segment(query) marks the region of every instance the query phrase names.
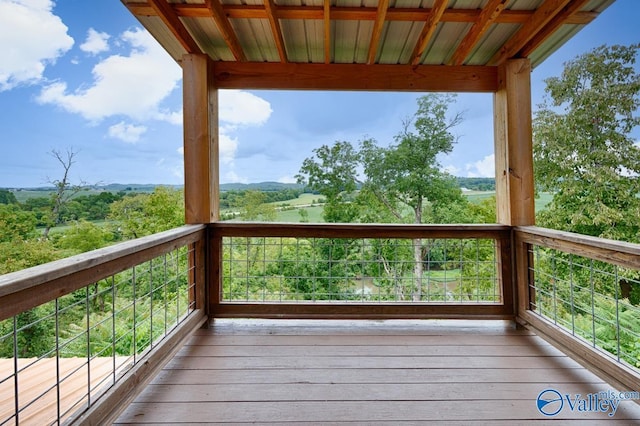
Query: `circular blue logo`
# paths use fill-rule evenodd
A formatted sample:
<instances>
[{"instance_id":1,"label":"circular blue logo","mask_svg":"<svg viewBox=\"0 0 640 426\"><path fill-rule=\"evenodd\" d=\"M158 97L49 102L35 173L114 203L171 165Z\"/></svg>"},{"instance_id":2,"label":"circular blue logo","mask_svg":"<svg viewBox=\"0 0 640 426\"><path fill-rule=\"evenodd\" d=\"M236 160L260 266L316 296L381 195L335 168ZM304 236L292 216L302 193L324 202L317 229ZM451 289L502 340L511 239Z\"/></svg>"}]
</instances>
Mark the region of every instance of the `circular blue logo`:
<instances>
[{"instance_id":1,"label":"circular blue logo","mask_svg":"<svg viewBox=\"0 0 640 426\"><path fill-rule=\"evenodd\" d=\"M561 394L557 390L551 389L546 389L539 394L537 398L537 407L539 412L546 416L555 416L562 410L563 406L563 399Z\"/></svg>"}]
</instances>

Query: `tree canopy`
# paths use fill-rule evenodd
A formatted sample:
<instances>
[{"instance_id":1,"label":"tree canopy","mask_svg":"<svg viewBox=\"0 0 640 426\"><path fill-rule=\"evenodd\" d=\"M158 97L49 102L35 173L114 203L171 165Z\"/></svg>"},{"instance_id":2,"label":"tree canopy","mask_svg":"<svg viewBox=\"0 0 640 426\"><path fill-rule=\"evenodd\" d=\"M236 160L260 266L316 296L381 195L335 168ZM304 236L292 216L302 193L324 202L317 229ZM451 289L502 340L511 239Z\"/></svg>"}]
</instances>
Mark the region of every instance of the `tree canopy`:
<instances>
[{"instance_id":1,"label":"tree canopy","mask_svg":"<svg viewBox=\"0 0 640 426\"><path fill-rule=\"evenodd\" d=\"M546 79L547 98L534 117L534 151L536 182L540 189L554 193L553 199L548 209L539 216L539 223L548 227L590 235L638 242L640 227L638 220L640 216L640 149L631 136L631 132L640 122L637 112L640 102L640 76L634 67L639 45L599 47L566 63L561 77Z\"/></svg>"},{"instance_id":2,"label":"tree canopy","mask_svg":"<svg viewBox=\"0 0 640 426\"><path fill-rule=\"evenodd\" d=\"M455 99L453 95L429 94L418 98L418 108L415 114L403 123L402 129L388 146L381 146L373 139L362 140L357 148L347 141L336 141L333 146L324 145L313 151L315 156L305 159L297 177L299 182L318 192L326 197L325 220L329 222L349 222L359 220L386 222L395 221L420 223L433 221L433 214L425 218L423 214L425 206L433 209L440 203L462 202L461 192L453 178L443 171L438 156L451 152L456 141L452 129L462 121L461 113L450 115L449 108ZM355 189L360 189L358 196L354 198Z\"/></svg>"}]
</instances>

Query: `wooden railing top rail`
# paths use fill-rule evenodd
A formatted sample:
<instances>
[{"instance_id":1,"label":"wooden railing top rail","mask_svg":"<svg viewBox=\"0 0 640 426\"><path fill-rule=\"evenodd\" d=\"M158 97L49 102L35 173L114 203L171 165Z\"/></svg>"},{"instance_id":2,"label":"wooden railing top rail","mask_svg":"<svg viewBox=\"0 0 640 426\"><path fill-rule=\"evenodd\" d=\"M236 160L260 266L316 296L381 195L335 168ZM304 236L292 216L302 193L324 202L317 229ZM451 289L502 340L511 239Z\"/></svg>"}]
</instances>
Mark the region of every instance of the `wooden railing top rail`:
<instances>
[{"instance_id":1,"label":"wooden railing top rail","mask_svg":"<svg viewBox=\"0 0 640 426\"><path fill-rule=\"evenodd\" d=\"M519 226L514 228L516 242L538 245L593 259L611 263L623 267L635 269L640 269L640 244L636 244L567 232L533 226Z\"/></svg>"},{"instance_id":2,"label":"wooden railing top rail","mask_svg":"<svg viewBox=\"0 0 640 426\"><path fill-rule=\"evenodd\" d=\"M34 267L0 276L0 321L74 291L87 285L127 269L182 246L204 238L206 225L187 225L175 229L129 241Z\"/></svg>"},{"instance_id":3,"label":"wooden railing top rail","mask_svg":"<svg viewBox=\"0 0 640 426\"><path fill-rule=\"evenodd\" d=\"M296 223L226 222L218 222L208 225L218 236L259 237L312 237L335 238L494 238L508 234L512 228L506 225L492 224L449 224L443 225L421 224L330 224L310 223L304 224Z\"/></svg>"}]
</instances>

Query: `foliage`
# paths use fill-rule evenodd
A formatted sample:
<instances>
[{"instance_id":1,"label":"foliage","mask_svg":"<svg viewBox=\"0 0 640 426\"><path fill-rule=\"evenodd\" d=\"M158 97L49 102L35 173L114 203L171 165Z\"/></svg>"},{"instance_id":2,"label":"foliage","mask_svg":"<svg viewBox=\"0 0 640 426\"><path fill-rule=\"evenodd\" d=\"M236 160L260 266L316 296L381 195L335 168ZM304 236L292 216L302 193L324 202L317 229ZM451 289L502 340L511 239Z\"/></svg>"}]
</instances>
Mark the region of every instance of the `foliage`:
<instances>
[{"instance_id":1,"label":"foliage","mask_svg":"<svg viewBox=\"0 0 640 426\"><path fill-rule=\"evenodd\" d=\"M249 190L244 192L243 196L237 200L237 205L241 210L242 219L248 221L271 221L275 220L276 214L275 206L266 203L267 198L264 192L253 190Z\"/></svg>"},{"instance_id":2,"label":"foliage","mask_svg":"<svg viewBox=\"0 0 640 426\"><path fill-rule=\"evenodd\" d=\"M158 187L150 194L138 194L134 196L128 196L111 204L109 218L119 223L118 230L124 238L136 238L171 229L184 224L184 204L182 191L164 187Z\"/></svg>"},{"instance_id":3,"label":"foliage","mask_svg":"<svg viewBox=\"0 0 640 426\"><path fill-rule=\"evenodd\" d=\"M56 235L52 238L55 246L73 252L80 253L89 251L106 246L114 239L114 235L103 227L87 221L81 220L73 224L69 229L62 233Z\"/></svg>"},{"instance_id":4,"label":"foliage","mask_svg":"<svg viewBox=\"0 0 640 426\"><path fill-rule=\"evenodd\" d=\"M471 177L455 177L456 181L459 187L464 188L471 190L478 191L495 191L495 178Z\"/></svg>"},{"instance_id":5,"label":"foliage","mask_svg":"<svg viewBox=\"0 0 640 426\"><path fill-rule=\"evenodd\" d=\"M600 47L567 63L561 77L546 79L547 99L536 114L534 122L534 150L536 181L542 190L555 192L548 209L539 218L539 223L548 227L590 235L639 242L640 223L637 219L640 215L640 179L640 150L629 133L640 123L640 118L634 115L640 105L640 75L634 70L634 65L639 45Z\"/></svg>"},{"instance_id":6,"label":"foliage","mask_svg":"<svg viewBox=\"0 0 640 426\"><path fill-rule=\"evenodd\" d=\"M313 150L315 158L306 158L303 162L299 173L296 177L299 183L303 183L312 190L326 197L324 209L324 218L326 222L354 222L358 214L357 208L349 202L348 197L358 188L357 169L362 155L347 141L338 141L331 147L325 145Z\"/></svg>"},{"instance_id":7,"label":"foliage","mask_svg":"<svg viewBox=\"0 0 640 426\"><path fill-rule=\"evenodd\" d=\"M263 193L265 203L270 203L282 201L286 201L298 198L303 193L303 189L299 188L282 188L284 189L272 190L267 191L265 190L252 189L244 190L229 190L220 193L220 198L219 200L221 209L227 209L233 207L238 206L241 199L245 196L248 191L257 191Z\"/></svg>"},{"instance_id":8,"label":"foliage","mask_svg":"<svg viewBox=\"0 0 640 426\"><path fill-rule=\"evenodd\" d=\"M0 243L0 274L17 271L56 260L64 256L64 254L57 251L51 241L31 239L23 241L21 240L3 243Z\"/></svg>"},{"instance_id":9,"label":"foliage","mask_svg":"<svg viewBox=\"0 0 640 426\"><path fill-rule=\"evenodd\" d=\"M0 204L16 204L19 202L18 201L13 193L13 192L6 190L0 189Z\"/></svg>"},{"instance_id":10,"label":"foliage","mask_svg":"<svg viewBox=\"0 0 640 426\"><path fill-rule=\"evenodd\" d=\"M0 204L0 243L25 240L35 235L36 227L36 218L32 213L22 211L18 205L14 204Z\"/></svg>"}]
</instances>

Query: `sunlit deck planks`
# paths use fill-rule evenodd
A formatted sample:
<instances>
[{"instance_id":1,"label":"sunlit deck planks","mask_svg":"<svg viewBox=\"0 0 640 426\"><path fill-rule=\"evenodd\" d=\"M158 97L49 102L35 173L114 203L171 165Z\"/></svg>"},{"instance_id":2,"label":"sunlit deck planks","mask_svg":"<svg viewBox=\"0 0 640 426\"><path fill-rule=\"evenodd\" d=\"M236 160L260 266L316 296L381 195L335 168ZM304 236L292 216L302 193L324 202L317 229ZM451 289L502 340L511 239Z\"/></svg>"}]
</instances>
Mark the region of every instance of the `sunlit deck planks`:
<instances>
[{"instance_id":1,"label":"sunlit deck planks","mask_svg":"<svg viewBox=\"0 0 640 426\"><path fill-rule=\"evenodd\" d=\"M611 386L535 335L503 323L439 321L286 321L217 320L211 328L199 330L120 417L116 424L245 423L280 424L287 423L344 424L411 424L437 421L457 424L475 422L489 424L528 424L534 421L549 421L536 409L536 398L543 389L552 388L564 394L586 394L611 390ZM554 418L577 424L600 424L604 420L625 424L640 422L640 406L631 401L624 401L612 418L603 413L577 413L566 407Z\"/></svg>"}]
</instances>

